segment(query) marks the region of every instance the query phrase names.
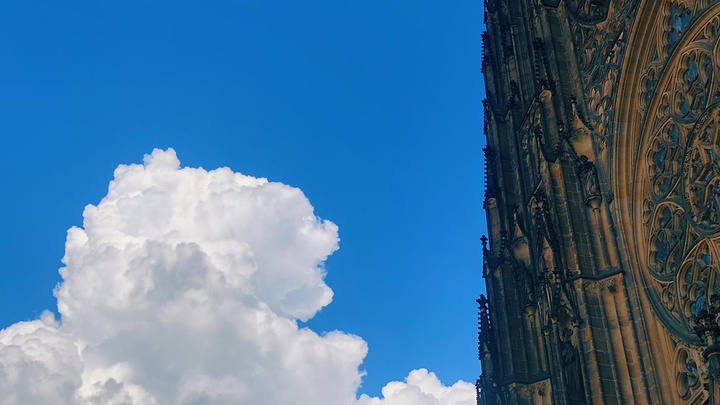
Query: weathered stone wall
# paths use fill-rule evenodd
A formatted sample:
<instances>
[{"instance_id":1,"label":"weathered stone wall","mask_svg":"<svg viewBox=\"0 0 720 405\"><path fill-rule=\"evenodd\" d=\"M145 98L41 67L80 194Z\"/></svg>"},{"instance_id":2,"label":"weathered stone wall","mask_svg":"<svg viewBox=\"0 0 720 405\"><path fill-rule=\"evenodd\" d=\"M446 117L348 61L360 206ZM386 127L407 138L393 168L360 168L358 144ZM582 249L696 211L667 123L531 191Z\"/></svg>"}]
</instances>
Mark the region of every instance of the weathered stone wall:
<instances>
[{"instance_id":1,"label":"weathered stone wall","mask_svg":"<svg viewBox=\"0 0 720 405\"><path fill-rule=\"evenodd\" d=\"M487 90L485 109L488 238L485 242L483 270L488 294L480 299L479 340L483 374L478 383L480 404L687 404L720 403L720 347L714 344L720 337L720 77L720 2L709 0L485 0L487 32L483 37L483 68Z\"/></svg>"}]
</instances>

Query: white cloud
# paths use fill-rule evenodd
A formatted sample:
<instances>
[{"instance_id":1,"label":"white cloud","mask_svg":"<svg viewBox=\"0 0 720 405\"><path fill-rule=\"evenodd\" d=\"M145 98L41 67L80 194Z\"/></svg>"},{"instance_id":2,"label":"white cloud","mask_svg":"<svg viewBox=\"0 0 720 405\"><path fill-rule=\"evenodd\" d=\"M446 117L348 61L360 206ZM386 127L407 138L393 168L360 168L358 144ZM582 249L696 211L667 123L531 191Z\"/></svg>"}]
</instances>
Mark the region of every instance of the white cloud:
<instances>
[{"instance_id":1,"label":"white cloud","mask_svg":"<svg viewBox=\"0 0 720 405\"><path fill-rule=\"evenodd\" d=\"M81 383L82 362L80 358L79 349L72 339L60 332L52 314L45 312L38 321L16 323L11 327L0 331L0 403L10 405L50 403L71 403L76 389Z\"/></svg>"},{"instance_id":2,"label":"white cloud","mask_svg":"<svg viewBox=\"0 0 720 405\"><path fill-rule=\"evenodd\" d=\"M85 207L83 227L69 229L61 274L63 281L55 290L61 322L47 312L39 320L19 323L0 331L0 404L55 404L90 405L217 404L400 405L409 404L468 405L474 403L474 388L463 382L445 388L433 374L421 369L411 372L405 383L392 382L383 389L384 399L355 396L363 374L358 370L368 350L362 338L337 331L321 336L296 322L309 319L332 300L332 290L324 283L324 260L338 248L338 229L334 223L317 219L309 202L299 189L235 173L226 168L209 171L199 168L181 168L173 149L146 154L143 165L120 165L105 197L99 204Z\"/></svg>"},{"instance_id":3,"label":"white cloud","mask_svg":"<svg viewBox=\"0 0 720 405\"><path fill-rule=\"evenodd\" d=\"M358 401L358 405L466 405L475 403L475 386L469 383L460 381L449 387L442 384L435 374L425 369L419 369L411 372L404 382L389 382L382 390L383 398L371 398L363 394Z\"/></svg>"}]
</instances>

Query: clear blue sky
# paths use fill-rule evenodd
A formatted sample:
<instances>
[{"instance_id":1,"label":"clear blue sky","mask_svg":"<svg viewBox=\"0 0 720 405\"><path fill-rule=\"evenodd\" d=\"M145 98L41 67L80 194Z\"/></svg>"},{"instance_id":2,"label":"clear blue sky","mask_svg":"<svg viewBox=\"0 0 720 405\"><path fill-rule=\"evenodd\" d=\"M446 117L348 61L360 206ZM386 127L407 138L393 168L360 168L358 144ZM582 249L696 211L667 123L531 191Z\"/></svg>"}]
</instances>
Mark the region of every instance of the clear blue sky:
<instances>
[{"instance_id":1,"label":"clear blue sky","mask_svg":"<svg viewBox=\"0 0 720 405\"><path fill-rule=\"evenodd\" d=\"M477 374L475 297L481 292L481 237L485 227L482 209L482 77L480 72L482 19L482 0L443 2L425 0L301 1L85 1L63 2L26 0L0 3L0 134L1 240L0 327L35 317L44 309L56 310L52 289L58 283L66 229L81 224L83 206L100 201L118 163L137 163L154 148L174 147L183 165L213 168L226 165L236 171L296 186L304 190L320 217L334 221L340 227L341 247L327 262L327 283L335 292L334 302L308 323L316 331L340 330L360 335L370 345L364 368L368 372L361 391L375 396L386 382L404 378L411 369L427 367L448 384L460 379L473 382Z\"/></svg>"}]
</instances>

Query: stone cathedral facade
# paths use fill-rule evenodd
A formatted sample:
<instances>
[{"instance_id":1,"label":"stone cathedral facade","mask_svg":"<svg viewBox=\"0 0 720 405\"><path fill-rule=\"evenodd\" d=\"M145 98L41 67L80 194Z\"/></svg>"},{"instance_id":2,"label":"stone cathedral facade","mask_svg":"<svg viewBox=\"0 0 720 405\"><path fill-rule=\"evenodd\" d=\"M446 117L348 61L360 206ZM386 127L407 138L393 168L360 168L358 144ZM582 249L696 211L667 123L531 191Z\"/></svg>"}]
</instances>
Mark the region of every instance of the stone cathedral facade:
<instances>
[{"instance_id":1,"label":"stone cathedral facade","mask_svg":"<svg viewBox=\"0 0 720 405\"><path fill-rule=\"evenodd\" d=\"M479 298L479 355L483 370L478 382L478 404L720 404L720 0L485 0L486 32L483 37L483 71L486 82L485 114L487 186L485 203L489 232L484 241L483 273L488 293Z\"/></svg>"}]
</instances>

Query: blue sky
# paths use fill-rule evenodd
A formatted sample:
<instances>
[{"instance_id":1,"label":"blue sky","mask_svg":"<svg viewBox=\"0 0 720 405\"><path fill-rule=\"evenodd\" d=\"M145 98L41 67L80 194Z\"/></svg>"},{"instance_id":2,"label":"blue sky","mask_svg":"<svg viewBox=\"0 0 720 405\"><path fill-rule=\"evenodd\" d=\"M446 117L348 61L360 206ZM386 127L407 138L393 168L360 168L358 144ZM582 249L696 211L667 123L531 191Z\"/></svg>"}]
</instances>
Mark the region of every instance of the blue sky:
<instances>
[{"instance_id":1,"label":"blue sky","mask_svg":"<svg viewBox=\"0 0 720 405\"><path fill-rule=\"evenodd\" d=\"M183 165L210 169L227 166L238 172L300 187L315 208L315 214L339 225L340 249L327 260L327 284L336 292L332 303L307 323L315 332L340 330L362 336L370 348L362 368L368 371L360 391L376 396L387 381L403 379L412 368L427 367L447 384L460 379L473 382L478 373L474 298L482 291L480 237L485 227L482 209L482 99L484 91L480 70L482 19L481 0L451 2L367 0L361 1L191 1L57 2L30 0L0 3L0 104L2 214L0 306L0 327L39 316L44 309L56 310L53 288L58 282L67 228L81 224L83 206L101 201L117 164L138 163L155 148L175 148Z\"/></svg>"}]
</instances>

